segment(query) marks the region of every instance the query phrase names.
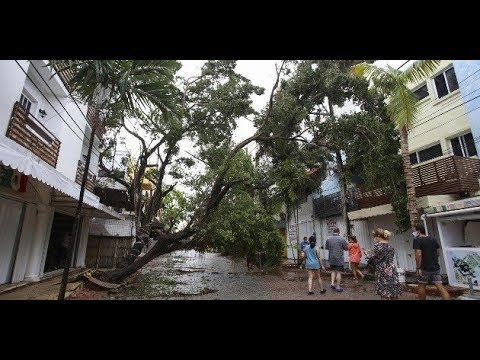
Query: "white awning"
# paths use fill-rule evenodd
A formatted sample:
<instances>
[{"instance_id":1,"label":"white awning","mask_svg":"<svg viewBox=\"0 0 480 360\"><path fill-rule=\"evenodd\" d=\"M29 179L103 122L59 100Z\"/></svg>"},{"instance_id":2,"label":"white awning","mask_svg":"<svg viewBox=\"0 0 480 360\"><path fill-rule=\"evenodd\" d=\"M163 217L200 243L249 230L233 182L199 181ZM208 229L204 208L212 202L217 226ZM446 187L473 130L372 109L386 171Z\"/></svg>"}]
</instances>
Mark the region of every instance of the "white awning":
<instances>
[{"instance_id":1,"label":"white awning","mask_svg":"<svg viewBox=\"0 0 480 360\"><path fill-rule=\"evenodd\" d=\"M64 194L71 200L78 200L80 196L80 185L68 178L25 148L5 136L0 136L0 162L9 167L17 170L25 175L30 176ZM123 219L123 217L119 214L100 203L99 197L86 190L84 193L84 197L83 201L89 208L98 210L92 212L92 216L112 218Z\"/></svg>"}]
</instances>

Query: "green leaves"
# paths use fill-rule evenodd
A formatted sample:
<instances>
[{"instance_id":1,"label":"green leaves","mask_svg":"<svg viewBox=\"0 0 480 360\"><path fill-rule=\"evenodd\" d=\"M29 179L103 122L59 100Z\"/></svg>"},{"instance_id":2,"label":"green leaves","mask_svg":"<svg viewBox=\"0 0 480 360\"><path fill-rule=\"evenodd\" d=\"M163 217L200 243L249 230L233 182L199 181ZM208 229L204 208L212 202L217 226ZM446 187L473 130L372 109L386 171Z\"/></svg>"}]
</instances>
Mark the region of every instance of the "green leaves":
<instances>
[{"instance_id":1,"label":"green leaves","mask_svg":"<svg viewBox=\"0 0 480 360\"><path fill-rule=\"evenodd\" d=\"M176 61L166 60L51 60L49 65L57 65L72 72L74 74L69 81L70 88L82 99L89 103L94 103L95 90L99 84L111 91L107 107L119 102L123 104L126 110L132 112L140 107L156 107L166 111L179 112L178 101L180 93L174 84L174 75L181 65Z\"/></svg>"}]
</instances>

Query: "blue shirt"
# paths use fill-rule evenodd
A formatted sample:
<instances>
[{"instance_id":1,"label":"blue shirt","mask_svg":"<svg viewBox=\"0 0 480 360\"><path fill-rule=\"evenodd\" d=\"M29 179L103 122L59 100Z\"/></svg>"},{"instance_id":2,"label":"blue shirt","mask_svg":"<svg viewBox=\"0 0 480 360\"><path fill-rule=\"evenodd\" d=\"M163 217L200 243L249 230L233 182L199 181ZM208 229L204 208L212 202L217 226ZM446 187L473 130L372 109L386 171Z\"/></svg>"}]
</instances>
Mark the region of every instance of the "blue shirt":
<instances>
[{"instance_id":1,"label":"blue shirt","mask_svg":"<svg viewBox=\"0 0 480 360\"><path fill-rule=\"evenodd\" d=\"M301 242L300 247L301 245L301 250L304 251L305 247L308 246L309 246L309 241L304 240L304 241Z\"/></svg>"},{"instance_id":2,"label":"blue shirt","mask_svg":"<svg viewBox=\"0 0 480 360\"><path fill-rule=\"evenodd\" d=\"M308 247L305 247L304 251L306 255L306 263L305 268L308 269L320 269L320 263L317 254L317 247L311 248L310 246L306 246Z\"/></svg>"}]
</instances>

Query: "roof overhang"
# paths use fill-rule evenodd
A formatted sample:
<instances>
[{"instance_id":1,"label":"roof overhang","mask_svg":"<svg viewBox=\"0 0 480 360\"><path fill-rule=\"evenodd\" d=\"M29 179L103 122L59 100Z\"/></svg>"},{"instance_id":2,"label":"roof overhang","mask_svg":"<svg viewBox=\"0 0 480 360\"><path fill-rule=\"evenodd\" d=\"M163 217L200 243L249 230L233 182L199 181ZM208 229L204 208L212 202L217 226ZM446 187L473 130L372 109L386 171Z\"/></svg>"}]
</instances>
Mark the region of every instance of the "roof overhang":
<instances>
[{"instance_id":1,"label":"roof overhang","mask_svg":"<svg viewBox=\"0 0 480 360\"><path fill-rule=\"evenodd\" d=\"M5 136L0 136L0 162L7 166L35 179L56 190L52 196L52 205L56 207L59 206L65 210L71 208L72 204L76 204L80 197L80 185L71 180L25 148ZM86 190L84 193L83 205L85 208L83 214L90 216L108 218L122 219L124 217L100 203L99 197Z\"/></svg>"},{"instance_id":2,"label":"roof overhang","mask_svg":"<svg viewBox=\"0 0 480 360\"><path fill-rule=\"evenodd\" d=\"M348 212L348 216L349 220L359 220L377 216L389 214L393 213L393 209L391 205L392 204L386 204L384 205L383 205L367 208L354 211L350 212Z\"/></svg>"}]
</instances>

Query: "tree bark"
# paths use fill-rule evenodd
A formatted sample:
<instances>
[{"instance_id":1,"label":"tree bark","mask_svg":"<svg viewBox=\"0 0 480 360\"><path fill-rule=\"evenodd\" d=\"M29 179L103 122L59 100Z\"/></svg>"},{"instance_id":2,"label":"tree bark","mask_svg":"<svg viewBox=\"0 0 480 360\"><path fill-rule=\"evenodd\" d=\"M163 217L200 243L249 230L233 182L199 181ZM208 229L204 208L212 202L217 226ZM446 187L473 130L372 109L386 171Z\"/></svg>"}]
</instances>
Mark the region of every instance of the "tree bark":
<instances>
[{"instance_id":1,"label":"tree bark","mask_svg":"<svg viewBox=\"0 0 480 360\"><path fill-rule=\"evenodd\" d=\"M194 248L196 241L192 239L188 240L189 237L195 233L191 230L186 230L173 234L168 234L162 233L153 247L143 256L136 259L133 263L122 269L105 273L111 283L119 283L129 276L134 273L152 260L164 254L179 250L185 250Z\"/></svg>"},{"instance_id":2,"label":"tree bark","mask_svg":"<svg viewBox=\"0 0 480 360\"><path fill-rule=\"evenodd\" d=\"M344 219L346 231L346 235L351 235L350 220L349 222L348 213L347 188L343 163L340 150L335 151L336 157L336 161L339 175L340 185L340 195L342 211L342 215ZM330 115L332 121L335 121L334 115L334 111L332 102L328 98L328 102Z\"/></svg>"},{"instance_id":3,"label":"tree bark","mask_svg":"<svg viewBox=\"0 0 480 360\"><path fill-rule=\"evenodd\" d=\"M344 219L346 230L346 235L351 235L350 222L348 216L348 208L347 189L345 177L345 173L340 151L336 151L336 160L338 169L340 184L340 194L342 210L342 215Z\"/></svg>"},{"instance_id":4,"label":"tree bark","mask_svg":"<svg viewBox=\"0 0 480 360\"><path fill-rule=\"evenodd\" d=\"M406 179L407 197L407 205L409 213L410 219L410 223L413 228L417 224L418 220L418 213L416 201L415 187L414 187L412 170L411 166L409 150L408 145L408 132L406 128L400 129L400 134L401 152L403 163L405 179Z\"/></svg>"}]
</instances>

